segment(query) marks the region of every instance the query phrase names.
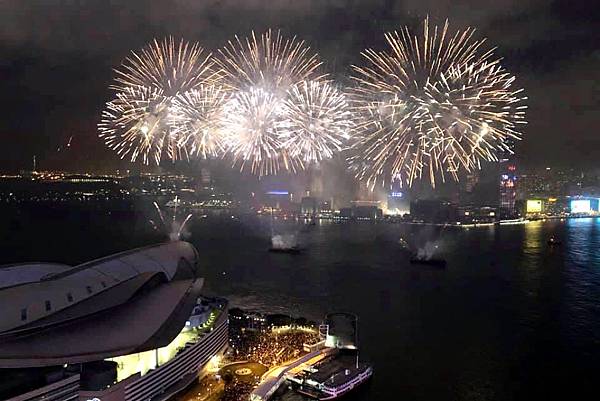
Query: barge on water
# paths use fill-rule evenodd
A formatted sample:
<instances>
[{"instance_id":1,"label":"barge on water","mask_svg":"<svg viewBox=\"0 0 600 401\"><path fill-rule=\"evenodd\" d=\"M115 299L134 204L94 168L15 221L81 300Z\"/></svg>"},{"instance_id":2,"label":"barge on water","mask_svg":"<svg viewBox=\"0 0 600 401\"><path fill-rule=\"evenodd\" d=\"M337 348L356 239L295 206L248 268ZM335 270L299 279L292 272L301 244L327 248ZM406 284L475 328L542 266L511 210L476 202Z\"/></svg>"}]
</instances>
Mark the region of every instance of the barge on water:
<instances>
[{"instance_id":1,"label":"barge on water","mask_svg":"<svg viewBox=\"0 0 600 401\"><path fill-rule=\"evenodd\" d=\"M370 365L359 363L357 355L350 355L342 353L338 353L292 376L288 376L288 380L296 391L302 394L318 400L332 400L338 398L354 389L366 381L371 377L373 370Z\"/></svg>"}]
</instances>

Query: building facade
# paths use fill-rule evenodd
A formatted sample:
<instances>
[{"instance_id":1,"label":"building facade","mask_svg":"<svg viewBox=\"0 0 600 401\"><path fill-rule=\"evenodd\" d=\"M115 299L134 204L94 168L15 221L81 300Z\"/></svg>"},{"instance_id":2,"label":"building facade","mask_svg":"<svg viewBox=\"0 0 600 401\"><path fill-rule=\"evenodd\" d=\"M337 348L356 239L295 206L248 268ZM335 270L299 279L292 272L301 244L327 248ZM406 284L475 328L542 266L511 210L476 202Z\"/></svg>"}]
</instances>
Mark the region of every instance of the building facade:
<instances>
[{"instance_id":1,"label":"building facade","mask_svg":"<svg viewBox=\"0 0 600 401\"><path fill-rule=\"evenodd\" d=\"M175 241L132 250L75 266L39 263L20 265L0 266L0 301L4 310L0 317L0 366L3 370L0 398L13 401L40 400L86 400L96 398L103 400L160 400L186 386L198 377L211 359L225 351L228 344L228 317L226 300L214 299L208 303L200 297L203 280L200 276L197 252L190 243ZM27 375L18 374L25 368L29 369Z\"/></svg>"},{"instance_id":2,"label":"building facade","mask_svg":"<svg viewBox=\"0 0 600 401\"><path fill-rule=\"evenodd\" d=\"M517 215L516 203L517 197L517 186L518 178L515 164L511 163L506 163L504 171L501 172L499 187L499 207L501 216L511 218Z\"/></svg>"}]
</instances>

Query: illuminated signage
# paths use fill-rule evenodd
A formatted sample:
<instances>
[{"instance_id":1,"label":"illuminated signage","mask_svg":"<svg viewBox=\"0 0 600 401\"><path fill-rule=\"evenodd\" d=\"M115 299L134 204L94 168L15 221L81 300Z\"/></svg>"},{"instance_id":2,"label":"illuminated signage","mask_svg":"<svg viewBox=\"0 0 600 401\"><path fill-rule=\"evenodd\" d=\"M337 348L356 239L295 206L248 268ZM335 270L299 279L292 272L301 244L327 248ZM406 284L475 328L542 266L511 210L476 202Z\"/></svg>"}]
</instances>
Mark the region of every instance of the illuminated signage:
<instances>
[{"instance_id":1,"label":"illuminated signage","mask_svg":"<svg viewBox=\"0 0 600 401\"><path fill-rule=\"evenodd\" d=\"M529 213L541 213L542 209L542 200L527 200L526 205L526 212Z\"/></svg>"},{"instance_id":2,"label":"illuminated signage","mask_svg":"<svg viewBox=\"0 0 600 401\"><path fill-rule=\"evenodd\" d=\"M392 197L399 198L403 197L403 193L401 192L393 192L389 195Z\"/></svg>"},{"instance_id":3,"label":"illuminated signage","mask_svg":"<svg viewBox=\"0 0 600 401\"><path fill-rule=\"evenodd\" d=\"M270 195L289 195L289 192L287 191L282 191L272 190L274 191L269 191L265 194Z\"/></svg>"},{"instance_id":4,"label":"illuminated signage","mask_svg":"<svg viewBox=\"0 0 600 401\"><path fill-rule=\"evenodd\" d=\"M589 199L579 199L575 200L571 200L570 205L571 213L587 213L591 212L591 203Z\"/></svg>"}]
</instances>

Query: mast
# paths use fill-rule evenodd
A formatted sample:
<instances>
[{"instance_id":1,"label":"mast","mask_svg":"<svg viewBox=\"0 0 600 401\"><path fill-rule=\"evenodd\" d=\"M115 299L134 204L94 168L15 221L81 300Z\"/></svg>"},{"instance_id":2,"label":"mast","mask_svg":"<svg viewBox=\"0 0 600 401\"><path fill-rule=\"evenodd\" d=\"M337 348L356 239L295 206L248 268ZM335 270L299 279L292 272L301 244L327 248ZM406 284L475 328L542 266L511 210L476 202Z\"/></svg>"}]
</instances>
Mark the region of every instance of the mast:
<instances>
[{"instance_id":1,"label":"mast","mask_svg":"<svg viewBox=\"0 0 600 401\"><path fill-rule=\"evenodd\" d=\"M273 212L273 206L271 206L271 210L270 223L271 239L272 239L274 234L273 227L273 219L274 221Z\"/></svg>"},{"instance_id":2,"label":"mast","mask_svg":"<svg viewBox=\"0 0 600 401\"><path fill-rule=\"evenodd\" d=\"M355 342L357 350L356 355L356 368L358 371L359 363L359 355L358 336L358 315L354 315L356 316L355 325Z\"/></svg>"},{"instance_id":3,"label":"mast","mask_svg":"<svg viewBox=\"0 0 600 401\"><path fill-rule=\"evenodd\" d=\"M173 222L175 222L177 213L178 201L178 196L176 195L173 201L174 203L174 209L173 218Z\"/></svg>"}]
</instances>

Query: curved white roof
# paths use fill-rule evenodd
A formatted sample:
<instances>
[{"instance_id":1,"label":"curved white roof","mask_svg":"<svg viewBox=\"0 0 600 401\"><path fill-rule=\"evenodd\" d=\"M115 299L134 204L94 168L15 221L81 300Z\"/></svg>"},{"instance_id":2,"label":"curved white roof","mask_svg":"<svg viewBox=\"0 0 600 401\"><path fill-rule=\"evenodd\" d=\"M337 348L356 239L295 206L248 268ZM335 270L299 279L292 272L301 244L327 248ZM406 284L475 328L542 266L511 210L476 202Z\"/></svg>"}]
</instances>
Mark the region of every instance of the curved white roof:
<instances>
[{"instance_id":1,"label":"curved white roof","mask_svg":"<svg viewBox=\"0 0 600 401\"><path fill-rule=\"evenodd\" d=\"M0 305L3 305L3 312L0 318L0 333L28 326L35 322L57 314L63 310L67 310L86 300L108 291L124 282L144 276L148 279L156 273L163 273L167 281L171 281L177 272L181 259L185 260L190 267L196 266L197 260L196 251L190 243L177 241L127 251L72 267L58 264L29 264L0 267ZM90 314L111 306L96 301L93 308L86 308Z\"/></svg>"},{"instance_id":2,"label":"curved white roof","mask_svg":"<svg viewBox=\"0 0 600 401\"><path fill-rule=\"evenodd\" d=\"M4 288L16 285L39 281L43 277L49 274L60 273L72 269L72 266L62 264L44 263L33 263L29 264L19 264L0 266L0 290Z\"/></svg>"}]
</instances>

